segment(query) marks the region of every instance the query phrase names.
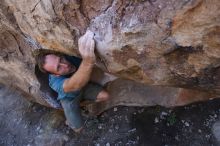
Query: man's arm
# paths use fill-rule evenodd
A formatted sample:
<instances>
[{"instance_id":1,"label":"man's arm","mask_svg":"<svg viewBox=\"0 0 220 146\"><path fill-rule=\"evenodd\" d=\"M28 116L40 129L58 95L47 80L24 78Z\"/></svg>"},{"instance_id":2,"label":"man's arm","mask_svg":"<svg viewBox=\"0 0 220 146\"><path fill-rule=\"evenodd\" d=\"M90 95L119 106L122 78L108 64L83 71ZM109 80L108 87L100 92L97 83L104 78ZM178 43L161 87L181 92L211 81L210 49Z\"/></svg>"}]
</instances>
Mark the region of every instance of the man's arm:
<instances>
[{"instance_id":1,"label":"man's arm","mask_svg":"<svg viewBox=\"0 0 220 146\"><path fill-rule=\"evenodd\" d=\"M65 80L63 86L64 92L69 92L77 90L79 90L87 84L90 79L90 77L95 61L95 56L94 49L95 43L93 39L94 34L90 31L87 31L85 35L80 38L78 42L79 47L79 51L82 57L82 61L77 71L69 78Z\"/></svg>"}]
</instances>

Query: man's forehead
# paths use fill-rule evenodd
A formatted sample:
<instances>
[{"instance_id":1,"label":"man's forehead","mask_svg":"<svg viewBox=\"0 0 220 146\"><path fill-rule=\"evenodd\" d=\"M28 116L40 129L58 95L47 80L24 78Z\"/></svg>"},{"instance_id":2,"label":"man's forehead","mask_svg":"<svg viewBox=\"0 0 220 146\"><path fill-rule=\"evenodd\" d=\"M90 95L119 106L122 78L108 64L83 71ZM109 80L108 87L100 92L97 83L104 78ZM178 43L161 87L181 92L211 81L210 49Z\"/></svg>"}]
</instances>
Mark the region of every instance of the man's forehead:
<instances>
[{"instance_id":1,"label":"man's forehead","mask_svg":"<svg viewBox=\"0 0 220 146\"><path fill-rule=\"evenodd\" d=\"M51 54L45 56L45 61L44 68L48 71L52 72L55 71L56 65L58 61L59 57L55 55Z\"/></svg>"},{"instance_id":2,"label":"man's forehead","mask_svg":"<svg viewBox=\"0 0 220 146\"><path fill-rule=\"evenodd\" d=\"M51 59L55 59L60 57L54 54L49 54L45 56L45 60Z\"/></svg>"}]
</instances>

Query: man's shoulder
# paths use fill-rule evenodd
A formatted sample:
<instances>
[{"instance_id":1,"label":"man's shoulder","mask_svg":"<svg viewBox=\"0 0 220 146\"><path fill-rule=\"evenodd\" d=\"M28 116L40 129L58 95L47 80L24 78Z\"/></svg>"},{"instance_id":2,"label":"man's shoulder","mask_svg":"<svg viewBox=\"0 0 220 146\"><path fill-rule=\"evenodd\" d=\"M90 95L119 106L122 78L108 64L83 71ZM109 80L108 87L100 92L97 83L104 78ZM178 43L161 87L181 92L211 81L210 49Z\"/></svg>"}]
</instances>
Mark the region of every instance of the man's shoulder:
<instances>
[{"instance_id":1,"label":"man's shoulder","mask_svg":"<svg viewBox=\"0 0 220 146\"><path fill-rule=\"evenodd\" d=\"M76 91L65 93L63 89L63 84L66 78L67 80L68 76L55 76L50 74L49 77L49 85L52 89L58 93L58 99L63 99L67 97L75 97L79 95L80 93L80 91Z\"/></svg>"},{"instance_id":2,"label":"man's shoulder","mask_svg":"<svg viewBox=\"0 0 220 146\"><path fill-rule=\"evenodd\" d=\"M55 87L60 87L58 86L62 87L64 80L68 77L62 76L57 76L49 74L49 82L50 88L51 86L54 90Z\"/></svg>"}]
</instances>

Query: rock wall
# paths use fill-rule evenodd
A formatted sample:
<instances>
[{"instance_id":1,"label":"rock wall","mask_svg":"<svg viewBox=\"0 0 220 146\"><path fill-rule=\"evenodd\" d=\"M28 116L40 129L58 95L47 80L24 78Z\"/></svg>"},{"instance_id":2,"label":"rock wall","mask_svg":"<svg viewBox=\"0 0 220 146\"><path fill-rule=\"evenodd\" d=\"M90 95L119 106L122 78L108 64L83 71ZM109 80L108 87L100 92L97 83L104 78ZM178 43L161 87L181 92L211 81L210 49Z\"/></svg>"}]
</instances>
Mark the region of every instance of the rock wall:
<instances>
[{"instance_id":1,"label":"rock wall","mask_svg":"<svg viewBox=\"0 0 220 146\"><path fill-rule=\"evenodd\" d=\"M85 0L3 0L1 7L1 36L0 40L1 54L0 66L1 70L0 81L4 83L9 84L21 89L30 95L36 101L42 104L54 107L60 107L53 98L54 95L46 85L45 79L47 75L42 75L35 67L33 58L31 53L39 49L43 49L62 52L71 55L79 56L77 45L78 38L88 29L92 30L95 34L97 62L97 66L104 71L121 78L112 82L109 88L112 89L119 86L124 89L131 88L138 88L134 91L130 90L117 90L117 94L113 94L114 90L110 91L114 96L113 100L104 108L120 104L127 105L152 105L159 104L167 106L181 105L210 98L219 97L220 73L220 2L217 0L166 0L107 0L103 1ZM139 100L134 100L138 94L141 102L136 102ZM128 96L130 92L134 93L134 97ZM149 93L158 92L158 95L152 94L144 94Z\"/></svg>"}]
</instances>

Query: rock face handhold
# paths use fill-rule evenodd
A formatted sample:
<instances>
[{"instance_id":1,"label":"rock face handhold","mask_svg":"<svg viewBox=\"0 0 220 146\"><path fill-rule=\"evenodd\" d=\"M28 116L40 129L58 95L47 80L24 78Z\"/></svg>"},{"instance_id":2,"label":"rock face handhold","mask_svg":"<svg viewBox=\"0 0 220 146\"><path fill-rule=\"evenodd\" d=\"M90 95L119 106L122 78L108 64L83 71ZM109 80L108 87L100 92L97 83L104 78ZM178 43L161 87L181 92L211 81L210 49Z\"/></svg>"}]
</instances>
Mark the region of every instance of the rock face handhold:
<instances>
[{"instance_id":1,"label":"rock face handhold","mask_svg":"<svg viewBox=\"0 0 220 146\"><path fill-rule=\"evenodd\" d=\"M77 40L88 28L95 33L98 67L104 71L124 79L134 80L133 81L123 80L113 82L108 88L118 87L120 83L121 88L128 88L125 83L129 83L132 88L141 88L135 91L134 97L130 97L129 92L118 91L117 95L111 91L118 99L109 103L107 107L121 104L126 105L150 105L159 104L167 106L181 105L200 100L211 98L218 97L220 93L220 4L218 0L209 1L201 0L151 0L145 1L109 0L103 1L85 0L81 1L71 0L66 1L62 0L8 0L2 2L0 12L0 45L1 49L0 58L0 66L1 70L0 81L6 84L11 84L29 94L36 101L42 104L54 107L59 107L45 80L46 76L41 75L34 66L35 62L31 54L34 50L42 48L78 56ZM145 94L147 89L149 93L157 92L161 93L158 99ZM141 100L133 100L137 96ZM152 87L148 85L157 85ZM145 101L141 103L137 101Z\"/></svg>"}]
</instances>

